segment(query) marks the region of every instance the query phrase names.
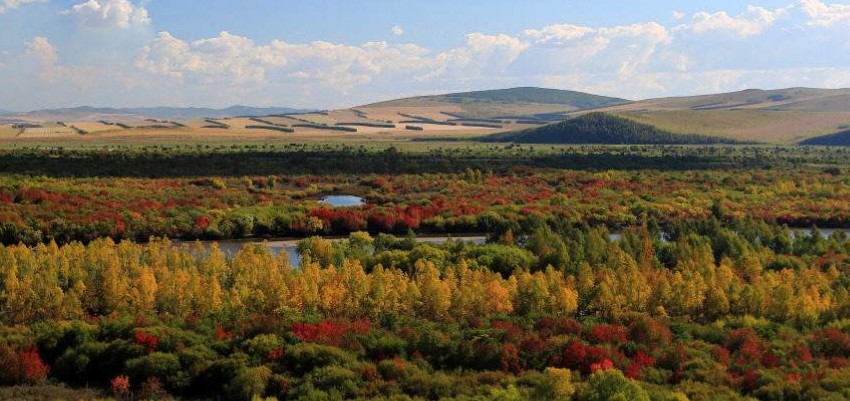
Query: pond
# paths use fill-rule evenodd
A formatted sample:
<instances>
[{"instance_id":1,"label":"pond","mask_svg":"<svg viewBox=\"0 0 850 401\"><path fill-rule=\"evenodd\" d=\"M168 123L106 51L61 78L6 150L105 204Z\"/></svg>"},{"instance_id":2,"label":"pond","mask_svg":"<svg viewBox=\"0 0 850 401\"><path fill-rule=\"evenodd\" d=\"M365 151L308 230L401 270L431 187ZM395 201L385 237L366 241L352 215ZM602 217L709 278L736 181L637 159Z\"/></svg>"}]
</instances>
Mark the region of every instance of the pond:
<instances>
[{"instance_id":1,"label":"pond","mask_svg":"<svg viewBox=\"0 0 850 401\"><path fill-rule=\"evenodd\" d=\"M329 195L322 198L320 202L328 204L335 207L344 207L359 206L365 204L365 200L361 197L350 195Z\"/></svg>"}]
</instances>

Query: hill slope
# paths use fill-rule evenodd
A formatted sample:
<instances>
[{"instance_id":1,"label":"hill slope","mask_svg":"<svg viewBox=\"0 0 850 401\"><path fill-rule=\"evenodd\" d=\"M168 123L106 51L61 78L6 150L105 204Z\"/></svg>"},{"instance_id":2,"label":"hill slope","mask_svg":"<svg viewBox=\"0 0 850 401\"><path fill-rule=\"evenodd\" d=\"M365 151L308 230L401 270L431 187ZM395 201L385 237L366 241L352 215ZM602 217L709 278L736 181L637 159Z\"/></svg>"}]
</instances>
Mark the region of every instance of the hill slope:
<instances>
[{"instance_id":1,"label":"hill slope","mask_svg":"<svg viewBox=\"0 0 850 401\"><path fill-rule=\"evenodd\" d=\"M791 144L807 138L842 131L841 127L850 123L850 89L829 89L792 88L773 90L750 90L728 93L698 96L652 99L604 108L598 110L628 118L638 122L652 125L667 131L726 136L743 140Z\"/></svg>"},{"instance_id":2,"label":"hill slope","mask_svg":"<svg viewBox=\"0 0 850 401\"><path fill-rule=\"evenodd\" d=\"M521 87L519 88L492 90L448 94L435 97L439 100L460 103L478 101L500 103L528 103L564 105L578 109L588 109L628 103L628 100L602 96L573 91L531 87Z\"/></svg>"},{"instance_id":3,"label":"hill slope","mask_svg":"<svg viewBox=\"0 0 850 401\"><path fill-rule=\"evenodd\" d=\"M514 132L496 134L481 138L481 141L550 144L701 144L740 143L734 139L690 134L678 134L663 130L647 124L638 123L625 118L598 112L585 114L572 119L541 127Z\"/></svg>"},{"instance_id":4,"label":"hill slope","mask_svg":"<svg viewBox=\"0 0 850 401\"><path fill-rule=\"evenodd\" d=\"M355 108L369 114L386 116L395 113L416 114L416 110L424 114L444 113L458 118L481 119L496 119L519 118L546 121L561 120L566 118L566 114L573 111L627 104L628 100L572 91L531 87L516 88L413 97L382 102L361 106Z\"/></svg>"}]
</instances>

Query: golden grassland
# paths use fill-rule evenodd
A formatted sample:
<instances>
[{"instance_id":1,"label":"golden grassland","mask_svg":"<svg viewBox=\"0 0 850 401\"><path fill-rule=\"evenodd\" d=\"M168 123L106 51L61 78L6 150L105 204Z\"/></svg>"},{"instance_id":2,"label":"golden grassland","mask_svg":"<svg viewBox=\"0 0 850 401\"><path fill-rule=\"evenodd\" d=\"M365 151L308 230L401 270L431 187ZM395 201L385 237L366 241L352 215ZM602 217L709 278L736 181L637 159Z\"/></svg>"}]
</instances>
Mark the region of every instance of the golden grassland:
<instances>
[{"instance_id":1,"label":"golden grassland","mask_svg":"<svg viewBox=\"0 0 850 401\"><path fill-rule=\"evenodd\" d=\"M649 124L673 132L728 136L732 138L770 143L793 143L808 138L831 133L846 129L850 121L850 113L761 110L677 110L642 113L622 112L614 113L638 122Z\"/></svg>"}]
</instances>

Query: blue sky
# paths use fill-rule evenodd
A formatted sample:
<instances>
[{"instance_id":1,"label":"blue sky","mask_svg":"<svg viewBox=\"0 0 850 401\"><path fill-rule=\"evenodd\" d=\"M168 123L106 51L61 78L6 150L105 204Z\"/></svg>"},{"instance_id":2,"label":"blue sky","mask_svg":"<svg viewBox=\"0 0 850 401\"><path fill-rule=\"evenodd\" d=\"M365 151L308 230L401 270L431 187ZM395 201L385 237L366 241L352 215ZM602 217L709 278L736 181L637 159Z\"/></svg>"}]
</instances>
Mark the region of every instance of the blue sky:
<instances>
[{"instance_id":1,"label":"blue sky","mask_svg":"<svg viewBox=\"0 0 850 401\"><path fill-rule=\"evenodd\" d=\"M693 2L652 0L635 2L605 0L591 1L534 0L514 1L378 0L368 1L318 0L314 1L232 0L179 1L151 0L0 0L0 86L0 108L19 110L83 105L112 106L223 106L238 104L333 108L410 95L519 86L541 86L585 91L634 99L719 92L750 88L809 87L850 87L850 2L841 0L773 0Z\"/></svg>"}]
</instances>

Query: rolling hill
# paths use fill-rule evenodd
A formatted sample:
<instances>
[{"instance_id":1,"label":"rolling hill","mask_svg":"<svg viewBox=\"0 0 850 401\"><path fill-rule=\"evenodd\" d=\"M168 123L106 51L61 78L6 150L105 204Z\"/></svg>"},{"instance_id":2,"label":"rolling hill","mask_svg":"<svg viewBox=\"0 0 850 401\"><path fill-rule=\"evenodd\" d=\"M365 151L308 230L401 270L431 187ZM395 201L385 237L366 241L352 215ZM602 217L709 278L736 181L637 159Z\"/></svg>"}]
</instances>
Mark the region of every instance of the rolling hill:
<instances>
[{"instance_id":1,"label":"rolling hill","mask_svg":"<svg viewBox=\"0 0 850 401\"><path fill-rule=\"evenodd\" d=\"M850 121L850 89L829 89L791 88L775 90L746 90L737 92L698 96L652 99L597 109L671 132L724 136L749 141L790 144L809 138L841 131Z\"/></svg>"},{"instance_id":2,"label":"rolling hill","mask_svg":"<svg viewBox=\"0 0 850 401\"><path fill-rule=\"evenodd\" d=\"M726 144L741 143L739 141L729 138L690 134L682 134L674 133L660 129L651 125L639 123L622 117L598 112L592 112L561 122L540 127L513 132L494 134L480 139L481 141L549 144Z\"/></svg>"},{"instance_id":3,"label":"rolling hill","mask_svg":"<svg viewBox=\"0 0 850 401\"><path fill-rule=\"evenodd\" d=\"M415 109L425 114L444 114L458 118L475 119L520 119L547 121L555 121L567 118L567 113L588 109L627 104L628 100L572 91L531 87L456 93L440 95L414 97L387 101L360 106L355 108L370 114L386 116L399 113L412 114Z\"/></svg>"}]
</instances>

